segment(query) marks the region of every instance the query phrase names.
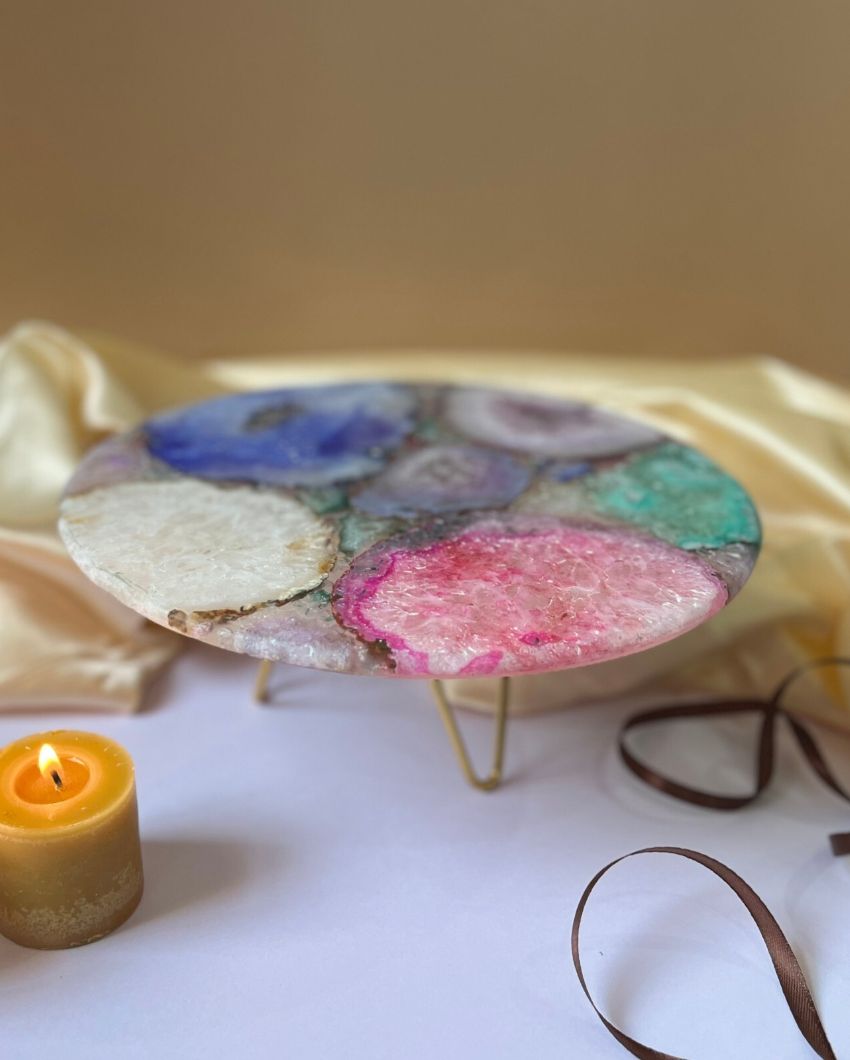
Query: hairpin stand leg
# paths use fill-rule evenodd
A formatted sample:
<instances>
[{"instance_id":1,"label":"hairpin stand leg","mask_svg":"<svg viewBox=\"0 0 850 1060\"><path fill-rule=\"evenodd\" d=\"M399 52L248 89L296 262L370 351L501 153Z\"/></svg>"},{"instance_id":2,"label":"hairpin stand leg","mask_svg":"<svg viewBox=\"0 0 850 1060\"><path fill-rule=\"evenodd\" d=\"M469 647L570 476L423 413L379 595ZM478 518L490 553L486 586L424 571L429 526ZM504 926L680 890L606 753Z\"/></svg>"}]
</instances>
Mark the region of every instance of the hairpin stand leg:
<instances>
[{"instance_id":1,"label":"hairpin stand leg","mask_svg":"<svg viewBox=\"0 0 850 1060\"><path fill-rule=\"evenodd\" d=\"M473 766L464 740L459 729L454 710L448 699L444 684L441 680L432 680L431 685L438 708L456 756L466 779L474 787L482 791L493 791L501 785L505 750L509 704L509 677L500 678L497 706L491 772L486 776L482 777L477 774Z\"/></svg>"},{"instance_id":2,"label":"hairpin stand leg","mask_svg":"<svg viewBox=\"0 0 850 1060\"><path fill-rule=\"evenodd\" d=\"M487 792L495 790L501 785L506 742L509 702L510 678L500 678L497 704L492 763L489 774L481 778L475 770L442 681L437 679L431 681L432 690L441 716L456 756L466 779L476 789ZM268 687L274 664L273 660L262 660L259 667L254 688L254 700L260 704L268 702Z\"/></svg>"},{"instance_id":3,"label":"hairpin stand leg","mask_svg":"<svg viewBox=\"0 0 850 1060\"><path fill-rule=\"evenodd\" d=\"M256 679L254 690L254 696L255 702L262 704L268 702L268 690L269 680L273 669L274 663L270 660L262 660L260 664Z\"/></svg>"}]
</instances>

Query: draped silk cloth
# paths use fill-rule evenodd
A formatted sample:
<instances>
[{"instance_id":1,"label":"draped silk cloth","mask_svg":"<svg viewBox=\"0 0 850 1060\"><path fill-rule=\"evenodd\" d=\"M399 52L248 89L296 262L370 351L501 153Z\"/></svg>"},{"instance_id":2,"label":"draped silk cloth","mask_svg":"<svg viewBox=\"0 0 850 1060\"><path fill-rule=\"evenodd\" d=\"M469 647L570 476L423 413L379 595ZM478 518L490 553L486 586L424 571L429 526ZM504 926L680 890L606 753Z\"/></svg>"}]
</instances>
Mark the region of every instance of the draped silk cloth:
<instances>
[{"instance_id":1,"label":"draped silk cloth","mask_svg":"<svg viewBox=\"0 0 850 1060\"><path fill-rule=\"evenodd\" d=\"M140 707L147 684L181 646L179 635L149 625L89 583L66 557L55 531L56 509L63 485L87 447L159 409L226 391L344 378L387 377L505 385L591 400L640 417L705 451L740 480L753 496L764 523L764 547L753 577L737 599L706 625L652 651L583 669L516 679L512 709L518 713L625 694L695 691L723 695L764 695L794 665L813 655L850 655L850 392L770 358L683 364L592 355L522 352L355 352L226 361L180 361L98 336L86 342L48 324L26 323L8 334L0 351L0 709L25 709L59 705L130 710ZM807 697L803 708L825 721L850 727L850 683L829 671ZM465 704L484 707L492 694L488 681L451 682Z\"/></svg>"},{"instance_id":2,"label":"draped silk cloth","mask_svg":"<svg viewBox=\"0 0 850 1060\"><path fill-rule=\"evenodd\" d=\"M85 450L111 433L128 427L157 407L217 389L192 373L190 380L178 364L113 344L108 351L95 351L62 330L43 324L23 324L0 343L0 664L0 709L76 708L133 710L141 706L146 685L181 646L174 635L150 625L91 584L70 561L56 533L57 506L64 485Z\"/></svg>"}]
</instances>

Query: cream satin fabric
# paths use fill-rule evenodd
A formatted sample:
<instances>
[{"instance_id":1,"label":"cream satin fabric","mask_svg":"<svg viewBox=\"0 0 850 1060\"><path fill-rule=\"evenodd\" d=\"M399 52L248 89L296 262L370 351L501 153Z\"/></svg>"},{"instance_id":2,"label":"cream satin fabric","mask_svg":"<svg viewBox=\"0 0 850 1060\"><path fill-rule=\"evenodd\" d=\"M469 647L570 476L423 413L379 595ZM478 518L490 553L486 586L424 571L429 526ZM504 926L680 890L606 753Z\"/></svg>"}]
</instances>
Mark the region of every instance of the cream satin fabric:
<instances>
[{"instance_id":1,"label":"cream satin fabric","mask_svg":"<svg viewBox=\"0 0 850 1060\"><path fill-rule=\"evenodd\" d=\"M528 352L346 353L187 364L97 336L86 344L54 326L22 324L0 345L0 586L4 618L0 633L0 708L19 709L58 704L130 710L139 707L146 683L180 647L180 637L145 624L87 582L65 556L54 531L57 502L65 480L84 451L112 431L123 429L156 409L220 392L303 381L376 376L487 382L587 398L638 415L704 450L740 479L754 497L764 522L766 542L754 575L737 600L705 626L650 652L595 667L517 680L513 707L520 712L629 693L704 692L764 695L789 667L813 655L850 654L850 393L767 357L698 364ZM800 708L850 728L850 680L829 678L810 690ZM486 706L491 691L488 682L466 681L454 689L471 706Z\"/></svg>"},{"instance_id":2,"label":"cream satin fabric","mask_svg":"<svg viewBox=\"0 0 850 1060\"><path fill-rule=\"evenodd\" d=\"M70 562L55 530L58 499L71 472L87 448L111 433L134 424L150 410L203 393L216 392L216 385L186 374L180 365L116 345L100 354L62 330L38 323L19 326L0 345L0 614L0 710L26 710L50 707L133 710L142 705L144 688L181 646L172 634L148 624L88 582Z\"/></svg>"}]
</instances>

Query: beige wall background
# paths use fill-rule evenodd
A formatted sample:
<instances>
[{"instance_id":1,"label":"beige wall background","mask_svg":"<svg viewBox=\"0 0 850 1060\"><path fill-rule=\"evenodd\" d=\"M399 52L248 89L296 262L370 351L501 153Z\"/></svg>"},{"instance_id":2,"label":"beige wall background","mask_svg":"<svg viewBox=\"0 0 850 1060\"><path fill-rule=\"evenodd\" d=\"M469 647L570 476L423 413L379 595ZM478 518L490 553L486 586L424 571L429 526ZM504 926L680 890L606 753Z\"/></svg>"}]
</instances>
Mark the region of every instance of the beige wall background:
<instances>
[{"instance_id":1,"label":"beige wall background","mask_svg":"<svg viewBox=\"0 0 850 1060\"><path fill-rule=\"evenodd\" d=\"M680 0L359 0L240 1L0 0L0 325L36 315L76 328L105 330L186 354L382 347L524 347L620 351L686 357L771 353L833 376L850 376L850 4L843 2Z\"/></svg>"}]
</instances>

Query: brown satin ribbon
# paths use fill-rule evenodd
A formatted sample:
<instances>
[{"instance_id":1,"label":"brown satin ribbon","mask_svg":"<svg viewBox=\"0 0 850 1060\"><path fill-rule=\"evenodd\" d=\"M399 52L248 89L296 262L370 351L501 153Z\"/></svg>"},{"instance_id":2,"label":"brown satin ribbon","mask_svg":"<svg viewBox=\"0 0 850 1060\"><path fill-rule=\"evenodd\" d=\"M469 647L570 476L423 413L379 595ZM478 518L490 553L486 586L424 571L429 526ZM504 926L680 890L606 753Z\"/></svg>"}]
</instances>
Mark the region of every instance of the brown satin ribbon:
<instances>
[{"instance_id":1,"label":"brown satin ribbon","mask_svg":"<svg viewBox=\"0 0 850 1060\"><path fill-rule=\"evenodd\" d=\"M779 718L785 718L807 762L827 786L846 801L850 801L850 794L837 781L807 728L784 707L785 699L790 688L804 673L830 666L850 666L850 657L829 657L811 661L792 671L767 700L750 699L682 704L640 712L626 721L620 733L619 748L623 762L641 780L665 794L701 807L729 811L745 807L757 799L771 781L774 772L776 725ZM740 796L706 791L679 783L640 761L627 746L626 737L629 732L643 725L684 718L700 718L749 713L762 715L757 747L755 780L752 793ZM804 1037L822 1060L836 1060L800 966L784 934L769 910L753 889L727 866L703 853L679 847L651 847L625 855L602 868L587 886L577 907L572 928L572 957L581 986L600 1020L616 1040L640 1060L683 1060L672 1055L643 1045L622 1032L605 1017L593 1001L583 974L579 950L579 934L582 917L590 894L604 874L625 859L647 853L663 853L681 856L701 865L716 875L731 888L750 914L765 944L790 1010ZM850 832L834 834L829 838L834 855L850 854Z\"/></svg>"},{"instance_id":2,"label":"brown satin ribbon","mask_svg":"<svg viewBox=\"0 0 850 1060\"><path fill-rule=\"evenodd\" d=\"M805 977L784 934L766 905L745 881L724 864L700 852L678 847L651 847L633 852L615 860L598 872L585 889L576 911L572 927L571 944L573 961L582 989L600 1020L614 1038L639 1060L684 1060L676 1055L657 1050L642 1044L624 1033L607 1019L594 1002L585 979L580 959L580 926L585 907L592 891L603 875L622 861L642 854L655 853L678 855L700 864L716 875L731 888L751 915L764 942L790 1010L802 1034L822 1060L837 1060L819 1017Z\"/></svg>"},{"instance_id":3,"label":"brown satin ribbon","mask_svg":"<svg viewBox=\"0 0 850 1060\"><path fill-rule=\"evenodd\" d=\"M782 680L771 697L766 700L751 699L701 702L677 705L643 711L627 720L620 732L619 749L623 762L641 780L665 794L701 807L726 811L737 810L750 804L757 799L771 781L774 772L776 727L780 717L786 720L806 760L825 785L846 801L850 802L850 793L837 781L809 730L783 706L789 690L803 675L816 669L838 666L850 666L850 657L828 657L810 661L794 670ZM643 725L684 718L700 718L736 714L753 714L762 715L757 747L755 781L752 793L741 796L710 792L682 784L641 762L626 745L627 733ZM838 855L850 854L850 832L833 834L830 838L833 854Z\"/></svg>"}]
</instances>

